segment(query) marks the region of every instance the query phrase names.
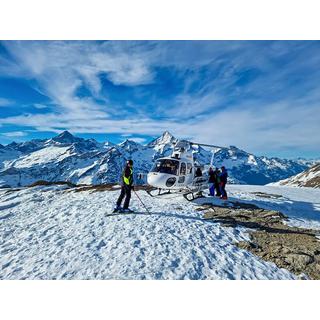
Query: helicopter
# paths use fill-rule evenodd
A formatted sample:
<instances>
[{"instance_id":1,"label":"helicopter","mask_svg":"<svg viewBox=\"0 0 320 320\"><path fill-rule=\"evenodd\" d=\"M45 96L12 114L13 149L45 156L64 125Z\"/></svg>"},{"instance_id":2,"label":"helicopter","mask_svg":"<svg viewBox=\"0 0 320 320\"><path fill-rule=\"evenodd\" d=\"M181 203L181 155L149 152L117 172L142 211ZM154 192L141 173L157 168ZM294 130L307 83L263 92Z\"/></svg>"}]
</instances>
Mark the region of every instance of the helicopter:
<instances>
[{"instance_id":1,"label":"helicopter","mask_svg":"<svg viewBox=\"0 0 320 320\"><path fill-rule=\"evenodd\" d=\"M183 195L186 200L191 201L199 197L202 197L202 191L208 188L208 179L207 170L205 170L204 165L201 165L194 160L192 146L195 145L216 148L223 148L215 145L196 143L185 140L177 140L174 146L171 156L157 159L149 173L147 175L147 184L153 188L147 191L150 196L155 197L170 193L179 193ZM210 166L212 167L213 158L214 154L212 154Z\"/></svg>"}]
</instances>

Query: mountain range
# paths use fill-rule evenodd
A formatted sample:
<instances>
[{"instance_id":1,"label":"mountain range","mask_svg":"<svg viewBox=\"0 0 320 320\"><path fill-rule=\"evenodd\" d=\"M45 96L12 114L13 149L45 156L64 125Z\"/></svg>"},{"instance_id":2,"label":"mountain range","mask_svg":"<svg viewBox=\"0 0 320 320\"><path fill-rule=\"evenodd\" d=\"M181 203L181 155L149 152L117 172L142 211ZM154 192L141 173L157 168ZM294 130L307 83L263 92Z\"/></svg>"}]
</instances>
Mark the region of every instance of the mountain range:
<instances>
[{"instance_id":1,"label":"mountain range","mask_svg":"<svg viewBox=\"0 0 320 320\"><path fill-rule=\"evenodd\" d=\"M124 164L127 159L134 159L135 173L147 173L151 168L154 161L160 157L169 156L173 150L174 142L178 140L167 131L147 145L143 145L128 139L118 145L108 142L100 143L93 139L85 139L77 137L66 131L50 139L37 139L20 143L13 142L5 146L0 145L0 187L13 187L29 185L39 180L53 181L68 181L75 184L97 184L118 182ZM300 159L294 160L256 156L233 146L222 148L207 149L197 145L192 145L195 160L202 164L209 164L213 154L213 165L219 167L224 166L228 169L231 183L262 185L284 179L302 172L318 162L317 161Z\"/></svg>"}]
</instances>

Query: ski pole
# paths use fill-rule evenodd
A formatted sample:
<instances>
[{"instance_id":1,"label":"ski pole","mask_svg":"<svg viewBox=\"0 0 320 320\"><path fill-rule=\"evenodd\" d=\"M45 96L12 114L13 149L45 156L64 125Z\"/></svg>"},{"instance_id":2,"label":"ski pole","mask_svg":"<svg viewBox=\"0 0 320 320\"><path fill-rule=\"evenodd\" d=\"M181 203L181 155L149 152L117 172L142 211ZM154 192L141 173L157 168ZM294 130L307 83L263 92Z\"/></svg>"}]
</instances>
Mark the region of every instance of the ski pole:
<instances>
[{"instance_id":1,"label":"ski pole","mask_svg":"<svg viewBox=\"0 0 320 320\"><path fill-rule=\"evenodd\" d=\"M135 190L133 190L136 196L139 200L149 215L150 214L151 214L144 203L143 203L141 199L138 195Z\"/></svg>"}]
</instances>

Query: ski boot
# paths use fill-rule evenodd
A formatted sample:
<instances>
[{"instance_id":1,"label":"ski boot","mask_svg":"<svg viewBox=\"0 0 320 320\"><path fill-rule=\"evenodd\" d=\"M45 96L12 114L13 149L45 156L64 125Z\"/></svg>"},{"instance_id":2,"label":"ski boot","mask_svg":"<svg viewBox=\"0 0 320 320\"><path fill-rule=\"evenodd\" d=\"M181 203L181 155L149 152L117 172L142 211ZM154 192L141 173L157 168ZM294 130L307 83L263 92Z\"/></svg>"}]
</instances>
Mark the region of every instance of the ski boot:
<instances>
[{"instance_id":1,"label":"ski boot","mask_svg":"<svg viewBox=\"0 0 320 320\"><path fill-rule=\"evenodd\" d=\"M134 211L128 208L123 208L121 211L121 213L133 213Z\"/></svg>"},{"instance_id":2,"label":"ski boot","mask_svg":"<svg viewBox=\"0 0 320 320\"><path fill-rule=\"evenodd\" d=\"M122 207L120 206L115 206L114 211L113 209L113 213L117 213L122 211Z\"/></svg>"}]
</instances>

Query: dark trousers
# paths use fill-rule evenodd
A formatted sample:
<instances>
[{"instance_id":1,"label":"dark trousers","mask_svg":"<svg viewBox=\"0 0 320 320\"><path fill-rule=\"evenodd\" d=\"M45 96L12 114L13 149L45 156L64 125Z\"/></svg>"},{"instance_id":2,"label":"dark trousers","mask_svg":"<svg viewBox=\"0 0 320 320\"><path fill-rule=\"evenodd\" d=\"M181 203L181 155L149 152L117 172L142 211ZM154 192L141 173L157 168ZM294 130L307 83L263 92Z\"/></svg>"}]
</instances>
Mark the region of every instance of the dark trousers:
<instances>
[{"instance_id":1,"label":"dark trousers","mask_svg":"<svg viewBox=\"0 0 320 320\"><path fill-rule=\"evenodd\" d=\"M131 196L131 186L125 185L124 184L121 188L121 192L119 197L117 201L117 205L118 207L121 206L122 201L125 196L125 200L123 208L126 209L128 209Z\"/></svg>"},{"instance_id":2,"label":"dark trousers","mask_svg":"<svg viewBox=\"0 0 320 320\"><path fill-rule=\"evenodd\" d=\"M220 184L220 188L221 196L223 197L227 197L227 193L225 189L226 184L225 182L221 182Z\"/></svg>"},{"instance_id":3,"label":"dark trousers","mask_svg":"<svg viewBox=\"0 0 320 320\"><path fill-rule=\"evenodd\" d=\"M221 194L219 184L220 183L216 182L214 183L214 187L216 191L216 196L221 196Z\"/></svg>"}]
</instances>

